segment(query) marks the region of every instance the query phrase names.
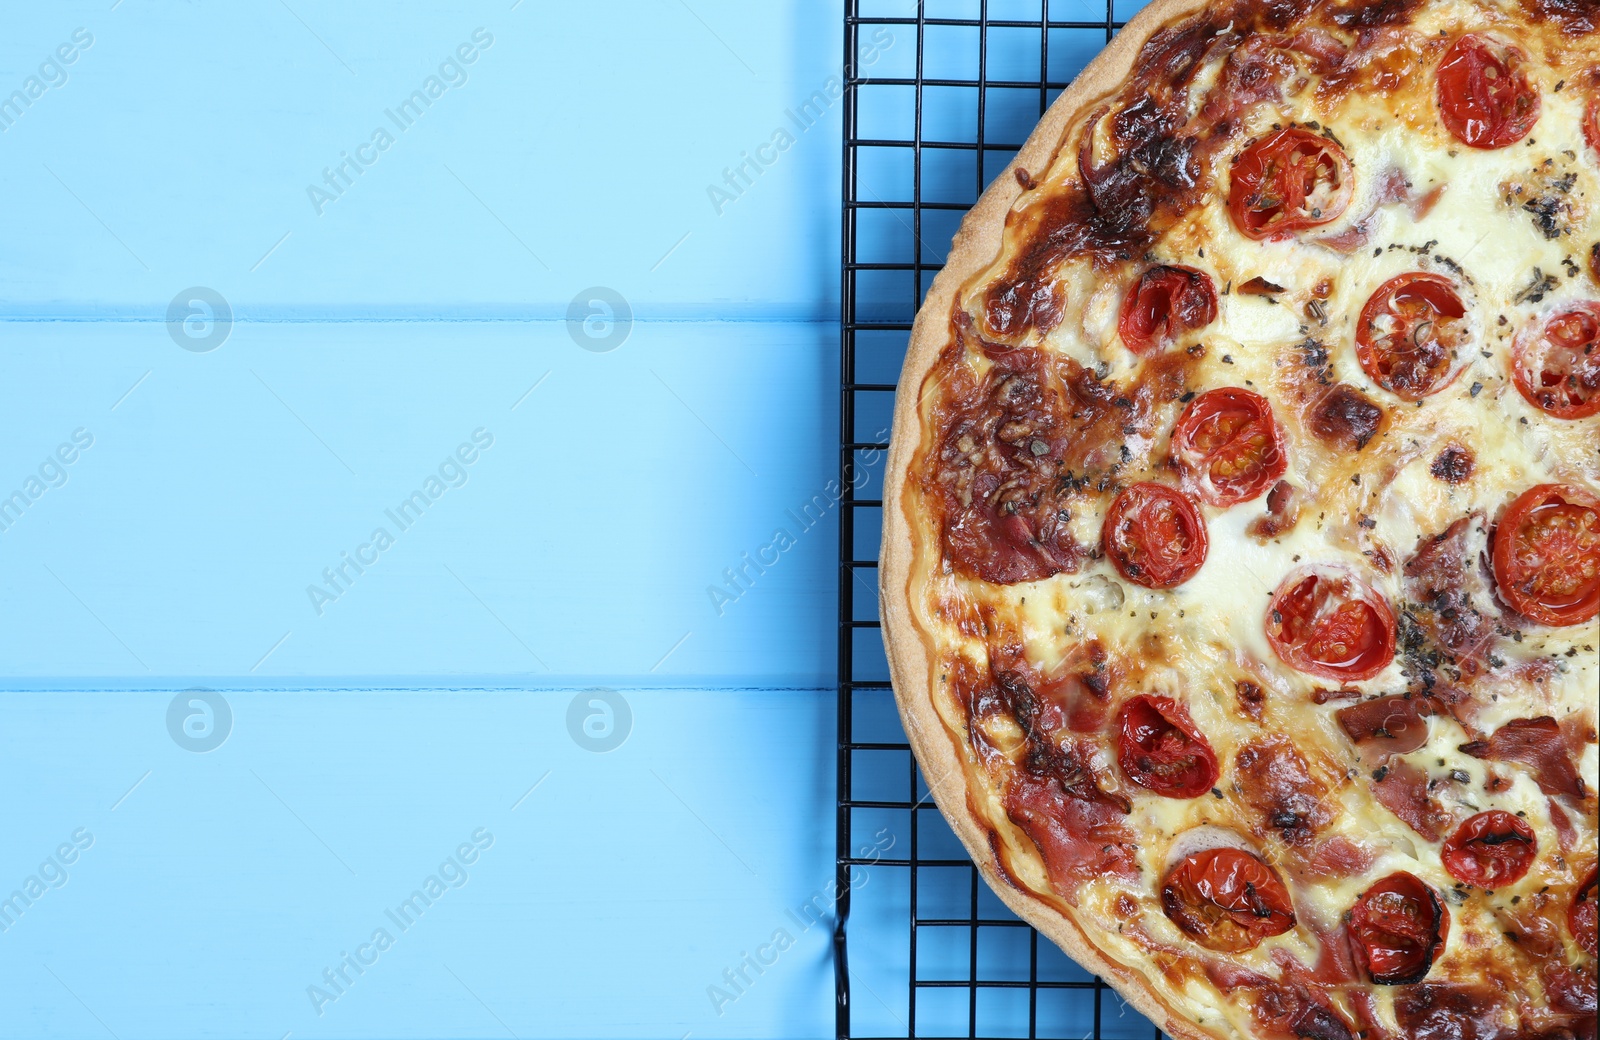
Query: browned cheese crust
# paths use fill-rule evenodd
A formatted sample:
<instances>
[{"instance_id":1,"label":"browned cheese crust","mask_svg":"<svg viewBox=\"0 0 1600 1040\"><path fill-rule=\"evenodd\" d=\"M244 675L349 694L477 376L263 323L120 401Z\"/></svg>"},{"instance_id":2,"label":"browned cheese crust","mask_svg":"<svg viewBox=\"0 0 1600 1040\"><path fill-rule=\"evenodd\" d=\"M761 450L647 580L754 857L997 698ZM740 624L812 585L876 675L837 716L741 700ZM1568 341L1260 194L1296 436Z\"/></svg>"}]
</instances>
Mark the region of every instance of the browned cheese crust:
<instances>
[{"instance_id":1,"label":"browned cheese crust","mask_svg":"<svg viewBox=\"0 0 1600 1040\"><path fill-rule=\"evenodd\" d=\"M1600 86L1600 9L1594 0L1153 0L1052 104L1016 158L969 212L917 317L898 390L884 501L879 601L897 706L934 800L1003 901L1173 1037L1468 1040L1594 1034L1595 956L1568 915L1596 861L1598 625L1513 610L1491 560L1512 500L1534 486L1557 485L1580 507L1600 496L1600 413L1564 417L1521 390L1513 372L1529 330L1600 298L1600 156L1582 137ZM1201 491L1179 461L1173 426L1197 393L1245 387L1270 403L1287 461L1242 499ZM1268 628L1297 568L1316 565L1374 588L1385 656L1371 668L1296 666ZM1238 948L1184 929L1162 886L1183 858L1216 847L1249 852L1285 881L1293 927L1260 929ZM1349 157L1345 198L1307 225L1245 234L1236 211L1241 154L1287 128ZM1543 103L1535 124L1509 145L1467 147L1446 127L1438 68L1467 33L1510 48ZM1363 304L1399 275L1451 286L1467 311L1434 374L1375 376L1358 347ZM1107 552L1101 536L1110 502L1140 482L1172 486L1194 500L1211 548L1202 565L1167 580ZM1219 774L1211 791L1161 791L1118 758L1119 711L1141 694L1177 702L1183 724L1206 736ZM1417 876L1445 921L1422 971L1384 971L1353 935L1353 905L1395 872ZM1443 866L1443 843L1476 811L1502 808L1532 828L1539 852L1525 878L1494 887L1463 883ZM1206 272L1213 309L1152 346L1133 343L1125 315L1142 274L1171 267Z\"/></svg>"}]
</instances>

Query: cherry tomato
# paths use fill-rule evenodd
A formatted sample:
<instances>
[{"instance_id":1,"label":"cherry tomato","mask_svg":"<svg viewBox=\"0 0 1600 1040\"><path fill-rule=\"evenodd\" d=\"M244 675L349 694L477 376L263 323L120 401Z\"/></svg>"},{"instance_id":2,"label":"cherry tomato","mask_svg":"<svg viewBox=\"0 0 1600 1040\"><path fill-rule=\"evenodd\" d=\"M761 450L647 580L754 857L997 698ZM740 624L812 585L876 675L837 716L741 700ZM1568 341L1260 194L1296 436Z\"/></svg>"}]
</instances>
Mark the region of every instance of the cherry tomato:
<instances>
[{"instance_id":1,"label":"cherry tomato","mask_svg":"<svg viewBox=\"0 0 1600 1040\"><path fill-rule=\"evenodd\" d=\"M1587 877L1574 892L1568 914L1568 926L1579 946L1592 957L1600 956L1597 950L1600 940L1597 934L1597 904L1600 900L1600 875L1595 867L1591 867Z\"/></svg>"},{"instance_id":2,"label":"cherry tomato","mask_svg":"<svg viewBox=\"0 0 1600 1040\"><path fill-rule=\"evenodd\" d=\"M1131 287L1124 301L1118 325L1118 331L1125 345L1136 354L1166 345L1189 331L1205 327L1215 320L1217 313L1217 298L1213 280L1206 274L1190 267L1163 265L1147 269Z\"/></svg>"},{"instance_id":3,"label":"cherry tomato","mask_svg":"<svg viewBox=\"0 0 1600 1040\"><path fill-rule=\"evenodd\" d=\"M1282 435L1267 399L1249 390L1231 387L1208 391L1192 401L1177 422L1172 442L1172 454L1198 497L1211 505L1226 506L1256 498L1273 485L1285 472L1287 461Z\"/></svg>"},{"instance_id":4,"label":"cherry tomato","mask_svg":"<svg viewBox=\"0 0 1600 1040\"><path fill-rule=\"evenodd\" d=\"M1600 153L1600 92L1591 96L1586 108L1583 126L1583 130L1586 142L1591 149Z\"/></svg>"},{"instance_id":5,"label":"cherry tomato","mask_svg":"<svg viewBox=\"0 0 1600 1040\"><path fill-rule=\"evenodd\" d=\"M1376 985L1397 985L1414 983L1425 977L1445 944L1449 929L1449 915L1435 891L1412 874L1401 871L1382 879L1361 895L1348 915L1351 942L1358 962Z\"/></svg>"},{"instance_id":6,"label":"cherry tomato","mask_svg":"<svg viewBox=\"0 0 1600 1040\"><path fill-rule=\"evenodd\" d=\"M1251 144L1235 161L1231 171L1228 205L1231 218L1239 232L1252 240L1271 240L1336 220L1347 208L1353 192L1353 167L1342 149L1329 139L1295 126L1276 132Z\"/></svg>"},{"instance_id":7,"label":"cherry tomato","mask_svg":"<svg viewBox=\"0 0 1600 1040\"><path fill-rule=\"evenodd\" d=\"M1445 843L1441 851L1441 858L1446 871L1459 882L1491 890L1515 883L1525 876L1537 854L1537 842L1533 830L1521 818L1502 810L1489 810L1467 819Z\"/></svg>"},{"instance_id":8,"label":"cherry tomato","mask_svg":"<svg viewBox=\"0 0 1600 1040\"><path fill-rule=\"evenodd\" d=\"M1438 103L1444 125L1460 142L1479 149L1501 149L1525 138L1540 117L1541 97L1522 70L1528 59L1524 51L1480 34L1465 34L1452 45L1439 64L1436 75Z\"/></svg>"},{"instance_id":9,"label":"cherry tomato","mask_svg":"<svg viewBox=\"0 0 1600 1040\"><path fill-rule=\"evenodd\" d=\"M1265 632L1276 654L1287 664L1303 672L1323 678L1342 681L1360 681L1376 675L1393 660L1395 617L1385 597L1357 578L1335 567L1304 567L1293 572L1279 586L1270 603L1265 622Z\"/></svg>"},{"instance_id":10,"label":"cherry tomato","mask_svg":"<svg viewBox=\"0 0 1600 1040\"><path fill-rule=\"evenodd\" d=\"M1103 526L1103 548L1121 575L1131 582L1153 589L1168 589L1184 583L1198 571L1207 556L1208 536L1205 522L1194 503L1180 491L1164 485L1146 482L1132 485L1118 494L1111 504Z\"/></svg>"},{"instance_id":11,"label":"cherry tomato","mask_svg":"<svg viewBox=\"0 0 1600 1040\"><path fill-rule=\"evenodd\" d=\"M1257 856L1234 848L1215 848L1188 855L1167 874L1161 893L1163 910L1167 917L1198 944L1220 952L1237 953L1253 948L1266 938L1286 932L1297 923L1289 894L1276 872Z\"/></svg>"},{"instance_id":12,"label":"cherry tomato","mask_svg":"<svg viewBox=\"0 0 1600 1040\"><path fill-rule=\"evenodd\" d=\"M1583 418L1600 412L1600 303L1582 302L1561 309L1538 324L1523 329L1516 338L1513 355L1513 377L1518 390L1529 403L1557 419Z\"/></svg>"},{"instance_id":13,"label":"cherry tomato","mask_svg":"<svg viewBox=\"0 0 1600 1040\"><path fill-rule=\"evenodd\" d=\"M1440 275L1412 272L1388 280L1370 297L1361 311L1356 330L1357 358L1372 382L1408 401L1415 401L1445 388L1463 368L1457 361L1467 343L1469 332L1465 306L1450 280Z\"/></svg>"},{"instance_id":14,"label":"cherry tomato","mask_svg":"<svg viewBox=\"0 0 1600 1040\"><path fill-rule=\"evenodd\" d=\"M1499 596L1512 610L1542 625L1570 626L1593 620L1600 611L1600 496L1573 485L1543 484L1530 489L1514 500L1495 529L1492 550L1492 564Z\"/></svg>"},{"instance_id":15,"label":"cherry tomato","mask_svg":"<svg viewBox=\"0 0 1600 1040\"><path fill-rule=\"evenodd\" d=\"M1157 794L1174 798L1192 798L1210 791L1218 779L1217 759L1209 743L1197 730L1183 707L1167 697L1140 695L1130 700L1119 713L1118 762L1130 781Z\"/></svg>"}]
</instances>

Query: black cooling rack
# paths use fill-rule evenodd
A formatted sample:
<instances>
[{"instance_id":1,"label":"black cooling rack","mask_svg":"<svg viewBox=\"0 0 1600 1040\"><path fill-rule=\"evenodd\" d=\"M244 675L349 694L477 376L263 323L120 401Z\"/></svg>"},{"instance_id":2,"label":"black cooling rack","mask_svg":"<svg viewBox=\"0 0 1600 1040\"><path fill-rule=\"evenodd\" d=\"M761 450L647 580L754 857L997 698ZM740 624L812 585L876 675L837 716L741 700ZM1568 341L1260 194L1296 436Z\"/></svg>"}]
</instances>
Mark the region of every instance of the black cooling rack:
<instances>
[{"instance_id":1,"label":"black cooling rack","mask_svg":"<svg viewBox=\"0 0 1600 1040\"><path fill-rule=\"evenodd\" d=\"M838 1036L1061 1036L1081 1040L1145 1040L1161 1034L992 896L926 793L894 711L879 630L876 597L881 477L896 380L915 312L942 263L951 235L987 183L1005 168L1050 102L1136 8L1106 0L846 0L842 248L840 534L838 692L837 924L834 939Z\"/></svg>"}]
</instances>

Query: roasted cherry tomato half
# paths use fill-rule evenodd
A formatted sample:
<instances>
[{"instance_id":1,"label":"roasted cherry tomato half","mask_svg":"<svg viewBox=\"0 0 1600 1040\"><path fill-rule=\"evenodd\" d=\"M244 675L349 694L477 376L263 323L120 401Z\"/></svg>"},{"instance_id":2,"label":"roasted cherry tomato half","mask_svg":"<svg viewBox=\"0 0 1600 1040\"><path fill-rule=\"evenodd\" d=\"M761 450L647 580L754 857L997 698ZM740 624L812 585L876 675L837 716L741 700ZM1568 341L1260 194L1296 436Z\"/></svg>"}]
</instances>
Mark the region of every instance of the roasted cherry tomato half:
<instances>
[{"instance_id":1,"label":"roasted cherry tomato half","mask_svg":"<svg viewBox=\"0 0 1600 1040\"><path fill-rule=\"evenodd\" d=\"M1445 388L1461 370L1470 332L1465 306L1450 279L1434 274L1411 272L1388 280L1368 299L1359 316L1356 330L1357 358L1372 382L1408 401L1415 401Z\"/></svg>"},{"instance_id":2,"label":"roasted cherry tomato half","mask_svg":"<svg viewBox=\"0 0 1600 1040\"><path fill-rule=\"evenodd\" d=\"M1600 93L1592 94L1586 107L1583 128L1585 139L1589 147L1600 154Z\"/></svg>"},{"instance_id":3,"label":"roasted cherry tomato half","mask_svg":"<svg viewBox=\"0 0 1600 1040\"><path fill-rule=\"evenodd\" d=\"M1226 506L1252 499L1267 491L1285 472L1287 461L1282 434L1267 399L1249 390L1231 387L1211 390L1193 400L1179 418L1172 438L1172 455L1198 497L1211 505Z\"/></svg>"},{"instance_id":4,"label":"roasted cherry tomato half","mask_svg":"<svg viewBox=\"0 0 1600 1040\"><path fill-rule=\"evenodd\" d=\"M1111 504L1103 526L1103 548L1118 571L1125 579L1148 588L1167 589L1184 583L1199 570L1207 555L1208 537L1205 521L1192 501L1181 491L1164 485L1146 482L1132 485L1119 493Z\"/></svg>"},{"instance_id":5,"label":"roasted cherry tomato half","mask_svg":"<svg viewBox=\"0 0 1600 1040\"><path fill-rule=\"evenodd\" d=\"M1586 879L1574 891L1568 914L1568 927L1580 947L1592 957L1600 956L1596 948L1600 943L1600 936L1597 932L1597 903L1600 899L1600 874L1595 867L1591 867Z\"/></svg>"},{"instance_id":6,"label":"roasted cherry tomato half","mask_svg":"<svg viewBox=\"0 0 1600 1040\"><path fill-rule=\"evenodd\" d=\"M1349 205L1353 192L1353 167L1342 149L1334 141L1301 128L1290 126L1257 141L1240 153L1231 170L1228 204L1230 216L1240 233L1254 240L1274 239L1337 220Z\"/></svg>"},{"instance_id":7,"label":"roasted cherry tomato half","mask_svg":"<svg viewBox=\"0 0 1600 1040\"><path fill-rule=\"evenodd\" d=\"M1450 922L1448 912L1434 890L1412 874L1403 871L1388 875L1362 894L1348 915L1349 933L1356 960L1376 985L1401 985L1417 982L1427 975L1446 942Z\"/></svg>"},{"instance_id":8,"label":"roasted cherry tomato half","mask_svg":"<svg viewBox=\"0 0 1600 1040\"><path fill-rule=\"evenodd\" d=\"M1467 34L1457 39L1441 60L1436 73L1438 103L1444 125L1460 142L1479 149L1498 149L1514 144L1526 137L1539 118L1541 106L1540 95L1522 70L1528 59L1522 50L1479 34Z\"/></svg>"},{"instance_id":9,"label":"roasted cherry tomato half","mask_svg":"<svg viewBox=\"0 0 1600 1040\"><path fill-rule=\"evenodd\" d=\"M1513 354L1513 377L1518 390L1529 403L1557 419L1577 419L1600 413L1600 303L1582 302L1561 309L1537 324L1523 329L1516 338Z\"/></svg>"},{"instance_id":10,"label":"roasted cherry tomato half","mask_svg":"<svg viewBox=\"0 0 1600 1040\"><path fill-rule=\"evenodd\" d=\"M1292 572L1274 592L1265 621L1265 632L1274 651L1286 664L1308 674L1337 681L1357 681L1372 678L1390 663L1394 654L1395 617L1385 597L1351 574L1334 567L1306 567Z\"/></svg>"},{"instance_id":11,"label":"roasted cherry tomato half","mask_svg":"<svg viewBox=\"0 0 1600 1040\"><path fill-rule=\"evenodd\" d=\"M1593 620L1600 611L1600 497L1574 485L1546 484L1533 487L1514 500L1497 526L1493 539L1492 562L1498 593L1508 607L1537 623L1553 626L1570 626Z\"/></svg>"},{"instance_id":12,"label":"roasted cherry tomato half","mask_svg":"<svg viewBox=\"0 0 1600 1040\"><path fill-rule=\"evenodd\" d=\"M1492 890L1514 883L1526 875L1537 854L1537 842L1534 832L1524 820L1504 810L1489 810L1467 819L1445 843L1441 851L1443 866L1451 876L1462 883Z\"/></svg>"},{"instance_id":13,"label":"roasted cherry tomato half","mask_svg":"<svg viewBox=\"0 0 1600 1040\"><path fill-rule=\"evenodd\" d=\"M1289 894L1277 873L1257 856L1234 848L1214 848L1186 856L1169 872L1162 886L1161 897L1164 914L1201 946L1222 952L1236 953L1251 949L1267 938L1287 931L1297 923Z\"/></svg>"},{"instance_id":14,"label":"roasted cherry tomato half","mask_svg":"<svg viewBox=\"0 0 1600 1040\"><path fill-rule=\"evenodd\" d=\"M1118 715L1118 762L1130 781L1157 794L1174 798L1192 798L1210 791L1215 785L1219 774L1216 756L1208 742L1198 731L1182 706L1167 697L1143 695L1132 698Z\"/></svg>"},{"instance_id":15,"label":"roasted cherry tomato half","mask_svg":"<svg viewBox=\"0 0 1600 1040\"><path fill-rule=\"evenodd\" d=\"M1141 354L1166 345L1185 333L1211 324L1217 316L1217 295L1212 279L1203 272L1184 266L1160 265L1146 270L1131 287L1123 303L1118 325L1119 334L1128 349Z\"/></svg>"}]
</instances>

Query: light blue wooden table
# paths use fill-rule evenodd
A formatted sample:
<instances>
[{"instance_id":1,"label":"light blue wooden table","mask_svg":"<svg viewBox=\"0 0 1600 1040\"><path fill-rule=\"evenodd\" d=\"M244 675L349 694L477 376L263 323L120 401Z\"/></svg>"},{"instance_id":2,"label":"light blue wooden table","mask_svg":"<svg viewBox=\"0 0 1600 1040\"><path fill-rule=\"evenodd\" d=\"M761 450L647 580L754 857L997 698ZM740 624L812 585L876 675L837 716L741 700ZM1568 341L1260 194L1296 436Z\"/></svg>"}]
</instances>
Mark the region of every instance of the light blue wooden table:
<instances>
[{"instance_id":1,"label":"light blue wooden table","mask_svg":"<svg viewBox=\"0 0 1600 1040\"><path fill-rule=\"evenodd\" d=\"M796 914L832 880L837 322L840 121L827 87L843 65L838 0L518 2L62 0L5 8L0 37L0 284L0 581L6 620L0 627L0 774L10 798L0 837L0 1037L821 1036L833 1031L828 931ZM792 941L730 1001L727 974L781 931ZM905 64L915 40L890 38L880 60Z\"/></svg>"}]
</instances>

